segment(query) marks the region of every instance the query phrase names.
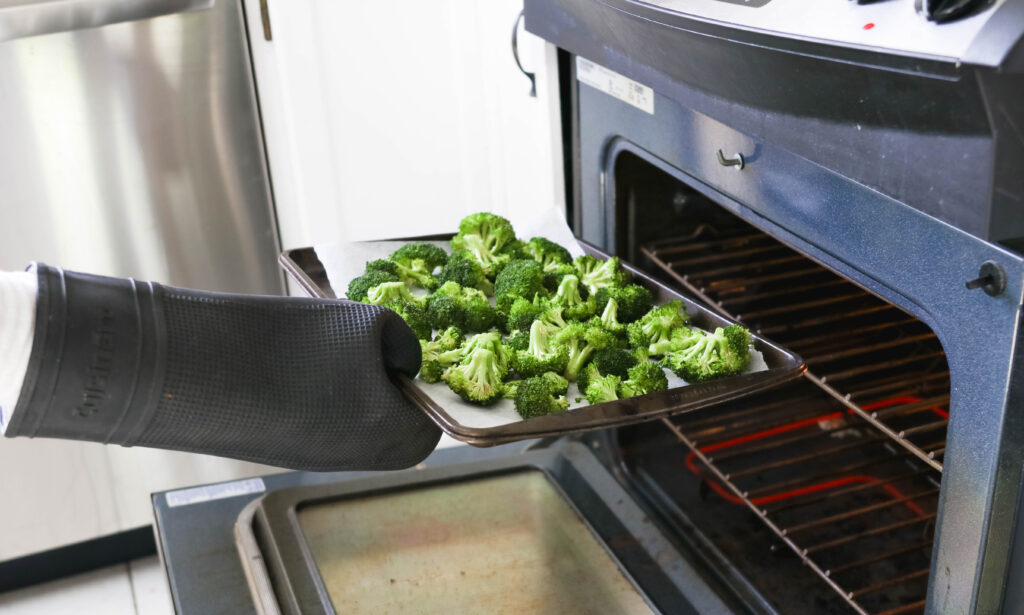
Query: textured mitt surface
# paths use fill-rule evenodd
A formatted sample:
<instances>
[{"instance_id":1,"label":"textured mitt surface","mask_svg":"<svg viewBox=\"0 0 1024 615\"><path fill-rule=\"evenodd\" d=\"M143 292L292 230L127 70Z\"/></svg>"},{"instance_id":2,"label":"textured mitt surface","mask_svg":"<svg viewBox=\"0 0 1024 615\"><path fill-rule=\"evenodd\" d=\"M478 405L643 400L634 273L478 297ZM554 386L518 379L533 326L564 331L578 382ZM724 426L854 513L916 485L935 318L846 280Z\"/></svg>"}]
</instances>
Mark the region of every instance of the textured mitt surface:
<instances>
[{"instance_id":1,"label":"textured mitt surface","mask_svg":"<svg viewBox=\"0 0 1024 615\"><path fill-rule=\"evenodd\" d=\"M87 439L224 456L290 468L321 471L404 468L419 462L434 449L441 431L391 383L389 371L414 376L420 364L420 343L398 314L384 308L345 301L207 293L63 272L48 267L40 275L60 276L42 285L40 292L52 293L40 309L70 314L64 326L70 331L107 319L106 328L118 332L107 345L113 353L111 375L104 382L104 403L82 406L82 382L73 375L93 368L96 350L62 342L77 336L51 331L38 337L30 367L39 371L32 382L47 383L53 394L22 390L16 435ZM130 301L134 309L110 310L108 305ZM60 318L53 318L50 327L60 327Z\"/></svg>"}]
</instances>

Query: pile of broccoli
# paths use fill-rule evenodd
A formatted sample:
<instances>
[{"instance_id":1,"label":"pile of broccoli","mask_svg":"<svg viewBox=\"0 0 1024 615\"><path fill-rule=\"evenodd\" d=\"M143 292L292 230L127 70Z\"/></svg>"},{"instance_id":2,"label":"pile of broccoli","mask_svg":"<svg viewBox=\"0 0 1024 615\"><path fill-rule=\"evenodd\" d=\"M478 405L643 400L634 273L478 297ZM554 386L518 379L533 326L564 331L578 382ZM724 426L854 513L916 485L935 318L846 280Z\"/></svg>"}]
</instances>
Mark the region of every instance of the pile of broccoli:
<instances>
[{"instance_id":1,"label":"pile of broccoli","mask_svg":"<svg viewBox=\"0 0 1024 615\"><path fill-rule=\"evenodd\" d=\"M501 399L513 399L517 412L525 419L568 409L568 383L576 381L582 399L594 404L667 390L666 368L690 383L741 373L750 365L751 333L737 324L711 332L689 327L689 318L681 300L654 307L651 292L633 281L616 256L603 261L587 255L573 259L566 248L540 236L522 242L507 219L485 211L465 216L451 242L451 254L431 243L409 242L386 258L368 262L362 275L349 282L348 299L389 307L401 316L420 339L423 359L419 377L426 382L444 381L460 397L475 404L490 405Z\"/></svg>"}]
</instances>

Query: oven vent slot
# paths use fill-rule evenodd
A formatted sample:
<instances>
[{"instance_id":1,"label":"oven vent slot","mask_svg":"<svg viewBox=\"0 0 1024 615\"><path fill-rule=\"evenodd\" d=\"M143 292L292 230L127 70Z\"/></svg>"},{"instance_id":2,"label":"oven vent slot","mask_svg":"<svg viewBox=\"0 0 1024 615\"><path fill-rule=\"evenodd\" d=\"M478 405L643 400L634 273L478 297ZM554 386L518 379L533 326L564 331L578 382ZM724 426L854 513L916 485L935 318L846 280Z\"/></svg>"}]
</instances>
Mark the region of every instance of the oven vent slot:
<instances>
[{"instance_id":1,"label":"oven vent slot","mask_svg":"<svg viewBox=\"0 0 1024 615\"><path fill-rule=\"evenodd\" d=\"M750 226L722 231L704 224L687 237L651 242L640 249L647 260L715 309L804 356L809 368L807 378L770 394L663 421L678 441L687 446L686 466L727 502L748 507L813 571L859 614L893 615L924 612L948 416L949 375L944 353L934 334L923 323Z\"/></svg>"},{"instance_id":2,"label":"oven vent slot","mask_svg":"<svg viewBox=\"0 0 1024 615\"><path fill-rule=\"evenodd\" d=\"M819 265L767 235L750 228L721 234L712 226L702 226L688 239L663 240L642 247L642 254L690 292L726 316L800 354L809 366L805 378L927 465L941 472L948 415L949 376L944 353L934 333L920 321Z\"/></svg>"}]
</instances>

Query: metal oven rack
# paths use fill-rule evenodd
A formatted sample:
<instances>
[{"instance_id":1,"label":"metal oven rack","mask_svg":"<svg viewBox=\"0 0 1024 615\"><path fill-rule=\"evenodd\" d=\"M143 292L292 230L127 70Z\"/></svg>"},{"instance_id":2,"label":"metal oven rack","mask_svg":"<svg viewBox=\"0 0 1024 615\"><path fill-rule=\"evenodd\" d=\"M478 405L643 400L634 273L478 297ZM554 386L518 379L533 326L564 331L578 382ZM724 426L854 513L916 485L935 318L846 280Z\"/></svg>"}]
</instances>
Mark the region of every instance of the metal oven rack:
<instances>
[{"instance_id":1,"label":"metal oven rack","mask_svg":"<svg viewBox=\"0 0 1024 615\"><path fill-rule=\"evenodd\" d=\"M725 233L704 225L688 237L652 243L641 249L646 259L719 312L803 355L809 368L806 378L781 397L768 397L754 404L732 405L710 415L687 415L664 420L676 438L690 449L686 462L692 472L702 475L722 498L753 510L773 532L857 612L889 615L923 612L948 419L949 376L944 354L934 334L921 322L751 227Z\"/></svg>"}]
</instances>

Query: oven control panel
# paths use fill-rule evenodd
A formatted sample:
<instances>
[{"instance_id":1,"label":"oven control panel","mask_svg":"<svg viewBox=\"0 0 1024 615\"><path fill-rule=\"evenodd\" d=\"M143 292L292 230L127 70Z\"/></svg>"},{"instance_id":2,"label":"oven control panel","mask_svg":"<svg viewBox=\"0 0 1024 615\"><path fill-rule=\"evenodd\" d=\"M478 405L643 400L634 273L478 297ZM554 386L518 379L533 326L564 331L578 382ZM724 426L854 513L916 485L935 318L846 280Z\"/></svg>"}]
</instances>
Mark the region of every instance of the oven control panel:
<instances>
[{"instance_id":1,"label":"oven control panel","mask_svg":"<svg viewBox=\"0 0 1024 615\"><path fill-rule=\"evenodd\" d=\"M1008 0L996 0L960 19L941 24L930 21L916 10L916 0L884 0L863 4L849 0L642 0L647 4L690 17L783 36L863 48L879 49L894 53L957 60L964 56L987 22L1000 6ZM933 5L934 0L919 0Z\"/></svg>"}]
</instances>

